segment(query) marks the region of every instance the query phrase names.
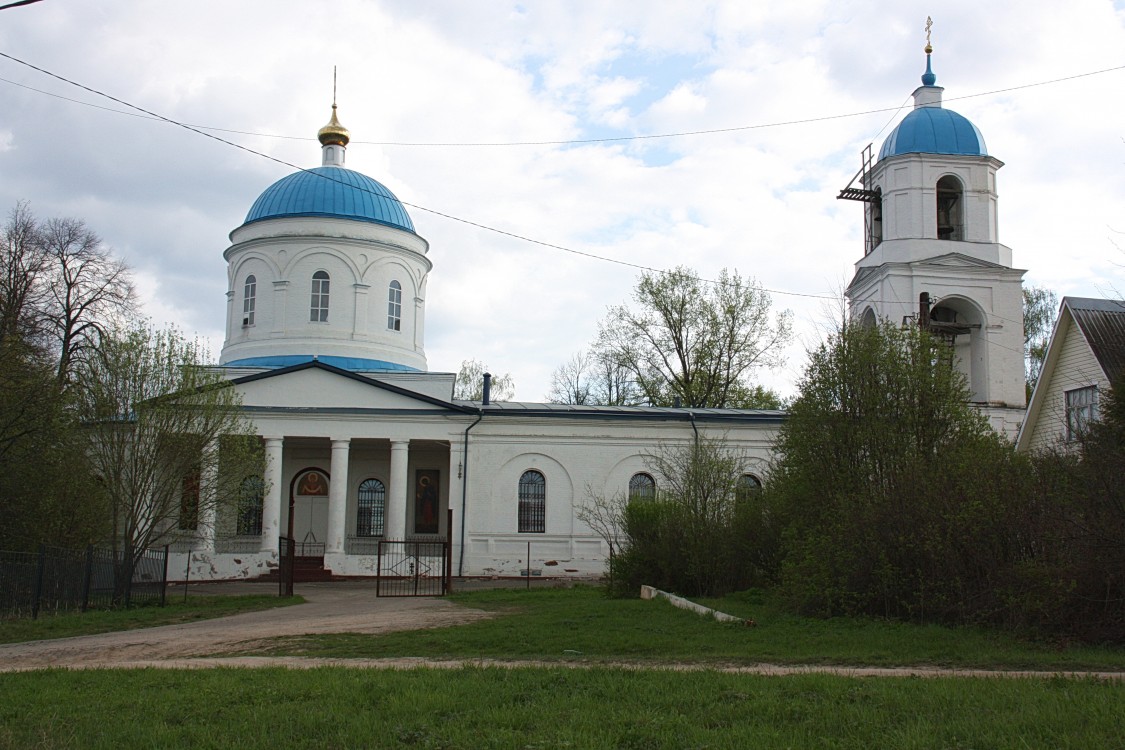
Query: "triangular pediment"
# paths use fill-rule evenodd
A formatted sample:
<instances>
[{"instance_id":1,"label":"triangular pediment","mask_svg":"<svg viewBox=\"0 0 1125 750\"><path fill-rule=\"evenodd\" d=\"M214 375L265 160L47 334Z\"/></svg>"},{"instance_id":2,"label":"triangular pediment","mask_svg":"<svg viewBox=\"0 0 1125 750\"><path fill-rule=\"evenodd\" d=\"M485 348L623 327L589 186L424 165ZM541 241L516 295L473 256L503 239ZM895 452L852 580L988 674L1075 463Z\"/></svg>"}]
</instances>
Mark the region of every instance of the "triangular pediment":
<instances>
[{"instance_id":1,"label":"triangular pediment","mask_svg":"<svg viewBox=\"0 0 1125 750\"><path fill-rule=\"evenodd\" d=\"M371 377L357 374L321 363L312 362L238 378L232 381L241 395L244 407L252 409L298 409L308 411L407 411L415 413L431 411L435 413L466 411L463 407L377 380Z\"/></svg>"},{"instance_id":2,"label":"triangular pediment","mask_svg":"<svg viewBox=\"0 0 1125 750\"><path fill-rule=\"evenodd\" d=\"M1007 267L995 263L975 258L958 253L950 253L948 254L910 262L906 265L917 267L924 266L948 268L969 268L1002 269Z\"/></svg>"}]
</instances>

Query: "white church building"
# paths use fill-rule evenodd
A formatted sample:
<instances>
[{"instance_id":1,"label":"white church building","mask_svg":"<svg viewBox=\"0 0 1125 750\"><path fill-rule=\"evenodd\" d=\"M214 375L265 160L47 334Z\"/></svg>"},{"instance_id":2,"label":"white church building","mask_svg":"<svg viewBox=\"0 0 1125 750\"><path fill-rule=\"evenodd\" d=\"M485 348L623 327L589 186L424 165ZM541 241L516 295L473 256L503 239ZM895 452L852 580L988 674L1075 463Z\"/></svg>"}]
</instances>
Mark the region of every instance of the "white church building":
<instances>
[{"instance_id":1,"label":"white church building","mask_svg":"<svg viewBox=\"0 0 1125 750\"><path fill-rule=\"evenodd\" d=\"M429 246L392 192L375 180L344 167L349 133L338 121L334 104L330 122L319 131L323 165L291 174L264 190L229 239L226 338L219 365L241 394L246 417L265 445L266 476L248 481L261 489L253 502L202 520L195 535L173 547L170 576L209 579L252 578L267 574L279 564L279 536L293 538L305 555L323 556L323 569L339 576L374 576L379 539L448 539L452 546L452 573L467 576L588 576L603 573L608 548L575 514L590 493L644 497L659 489L645 458L663 445L689 442L698 435L721 436L747 459L747 483L766 482L773 440L785 414L779 411L596 406L453 400L454 374L428 372L424 341ZM1011 250L998 243L996 173L1002 163L987 153L980 132L963 117L943 108L927 50L927 73L915 95L915 109L892 132L850 196L865 202L867 249L846 292L853 315L868 320L917 317L919 296L929 294L928 316L949 341L978 401L999 429L1014 435L1024 410L1021 271L1011 267Z\"/></svg>"}]
</instances>

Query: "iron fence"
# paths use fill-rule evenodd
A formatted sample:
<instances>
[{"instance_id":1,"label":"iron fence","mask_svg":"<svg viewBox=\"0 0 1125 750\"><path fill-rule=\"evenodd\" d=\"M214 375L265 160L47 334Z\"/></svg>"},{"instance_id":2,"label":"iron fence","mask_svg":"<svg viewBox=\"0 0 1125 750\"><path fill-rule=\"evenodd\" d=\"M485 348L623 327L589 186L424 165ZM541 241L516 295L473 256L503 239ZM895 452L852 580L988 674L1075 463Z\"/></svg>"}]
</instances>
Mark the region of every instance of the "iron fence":
<instances>
[{"instance_id":1,"label":"iron fence","mask_svg":"<svg viewBox=\"0 0 1125 750\"><path fill-rule=\"evenodd\" d=\"M378 543L376 596L384 597L441 596L449 590L451 567L450 544L444 540L382 540Z\"/></svg>"},{"instance_id":2,"label":"iron fence","mask_svg":"<svg viewBox=\"0 0 1125 750\"><path fill-rule=\"evenodd\" d=\"M37 617L41 611L54 612L72 610L103 609L165 603L168 551L167 546L154 550L146 550L131 559L120 552L88 546L84 551L41 546L37 552L0 552L0 615L11 617Z\"/></svg>"},{"instance_id":3,"label":"iron fence","mask_svg":"<svg viewBox=\"0 0 1125 750\"><path fill-rule=\"evenodd\" d=\"M294 588L294 580L296 544L292 538L281 536L279 540L279 597L293 596Z\"/></svg>"}]
</instances>

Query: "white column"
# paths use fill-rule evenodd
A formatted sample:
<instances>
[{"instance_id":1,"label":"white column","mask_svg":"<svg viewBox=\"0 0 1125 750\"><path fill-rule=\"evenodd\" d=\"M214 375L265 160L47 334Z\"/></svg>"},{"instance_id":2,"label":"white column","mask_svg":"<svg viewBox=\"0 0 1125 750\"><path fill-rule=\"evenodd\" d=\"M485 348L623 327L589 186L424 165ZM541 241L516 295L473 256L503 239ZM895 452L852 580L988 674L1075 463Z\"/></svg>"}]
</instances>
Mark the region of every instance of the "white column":
<instances>
[{"instance_id":1,"label":"white column","mask_svg":"<svg viewBox=\"0 0 1125 750\"><path fill-rule=\"evenodd\" d=\"M384 539L405 539L407 526L406 509L407 504L409 440L391 440L390 482L385 513L385 528Z\"/></svg>"},{"instance_id":2,"label":"white column","mask_svg":"<svg viewBox=\"0 0 1125 750\"><path fill-rule=\"evenodd\" d=\"M197 533L203 551L213 553L215 548L218 465L218 440L208 442L204 449L201 458L201 470L198 491L198 510Z\"/></svg>"},{"instance_id":3,"label":"white column","mask_svg":"<svg viewBox=\"0 0 1125 750\"><path fill-rule=\"evenodd\" d=\"M283 437L268 437L264 439L266 464L264 480L265 490L263 509L261 547L261 552L271 552L277 555L279 551L279 542L281 511L282 479Z\"/></svg>"},{"instance_id":4,"label":"white column","mask_svg":"<svg viewBox=\"0 0 1125 750\"><path fill-rule=\"evenodd\" d=\"M327 536L325 550L326 554L343 554L345 546L346 519L348 488L349 439L332 439L331 444L331 455L327 529Z\"/></svg>"}]
</instances>

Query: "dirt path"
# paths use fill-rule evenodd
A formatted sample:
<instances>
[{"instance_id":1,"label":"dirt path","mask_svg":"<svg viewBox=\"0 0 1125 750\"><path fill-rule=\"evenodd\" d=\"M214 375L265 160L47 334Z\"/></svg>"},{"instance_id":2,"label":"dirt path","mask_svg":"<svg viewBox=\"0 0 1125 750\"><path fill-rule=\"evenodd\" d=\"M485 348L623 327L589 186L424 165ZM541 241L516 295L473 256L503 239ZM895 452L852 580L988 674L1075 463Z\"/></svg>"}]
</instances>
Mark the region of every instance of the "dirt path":
<instances>
[{"instance_id":1,"label":"dirt path","mask_svg":"<svg viewBox=\"0 0 1125 750\"><path fill-rule=\"evenodd\" d=\"M278 666L297 669L336 666L373 669L462 668L466 666L647 669L777 675L824 673L858 677L912 676L917 677L1088 677L1125 682L1124 672L1003 671L922 667L840 667L817 665L741 665L632 662L610 663L577 659L564 661L399 658L387 659L347 659L282 657L226 656L222 654L250 649L259 640L283 636L342 632L375 633L456 625L492 616L486 612L458 606L440 598L377 598L370 582L303 584L299 593L307 600L305 604L190 623L53 640L0 645L0 673L48 668L86 669L93 668L166 668L173 669L227 667L252 668Z\"/></svg>"},{"instance_id":2,"label":"dirt path","mask_svg":"<svg viewBox=\"0 0 1125 750\"><path fill-rule=\"evenodd\" d=\"M457 606L446 600L434 598L377 598L372 583L302 584L299 592L307 601L303 604L189 623L52 640L0 645L0 672L54 667L79 668L126 666L152 666L246 649L256 641L281 636L345 632L372 633L428 628L459 624L490 616L487 612Z\"/></svg>"}]
</instances>

